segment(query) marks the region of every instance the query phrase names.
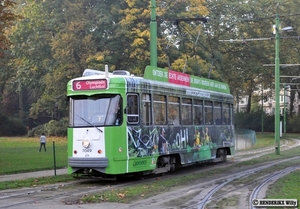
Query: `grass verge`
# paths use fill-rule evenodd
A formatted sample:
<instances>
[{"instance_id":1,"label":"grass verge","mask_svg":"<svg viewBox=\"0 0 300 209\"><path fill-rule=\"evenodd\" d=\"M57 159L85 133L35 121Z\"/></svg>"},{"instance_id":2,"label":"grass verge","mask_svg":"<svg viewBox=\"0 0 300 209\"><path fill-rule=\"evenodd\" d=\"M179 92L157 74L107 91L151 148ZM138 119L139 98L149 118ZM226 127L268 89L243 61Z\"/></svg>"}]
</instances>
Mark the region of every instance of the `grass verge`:
<instances>
[{"instance_id":1,"label":"grass verge","mask_svg":"<svg viewBox=\"0 0 300 209\"><path fill-rule=\"evenodd\" d=\"M11 189L21 188L26 187L35 187L49 184L53 184L63 182L67 182L74 181L74 178L70 175L60 175L58 176L45 177L37 178L27 178L29 179L10 181L0 182L0 190Z\"/></svg>"},{"instance_id":2,"label":"grass verge","mask_svg":"<svg viewBox=\"0 0 300 209\"><path fill-rule=\"evenodd\" d=\"M4 175L8 174L42 170L49 170L54 169L54 157L56 164L56 168L62 168L67 167L67 138L63 137L47 137L47 152L42 151L38 153L39 147L39 138L15 137L11 137L5 138L1 137L0 140L1 147L0 148L1 157L0 160L0 175Z\"/></svg>"}]
</instances>

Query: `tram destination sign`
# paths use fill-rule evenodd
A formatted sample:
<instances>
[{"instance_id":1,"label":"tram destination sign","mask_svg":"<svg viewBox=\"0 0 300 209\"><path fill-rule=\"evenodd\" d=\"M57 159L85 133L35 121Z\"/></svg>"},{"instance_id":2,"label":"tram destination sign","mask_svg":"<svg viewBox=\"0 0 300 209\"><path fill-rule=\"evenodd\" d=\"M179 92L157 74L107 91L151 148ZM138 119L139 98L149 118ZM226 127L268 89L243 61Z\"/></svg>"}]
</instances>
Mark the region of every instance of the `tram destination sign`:
<instances>
[{"instance_id":1,"label":"tram destination sign","mask_svg":"<svg viewBox=\"0 0 300 209\"><path fill-rule=\"evenodd\" d=\"M96 90L107 89L108 85L107 79L89 79L87 80L74 80L72 86L74 91L89 90Z\"/></svg>"},{"instance_id":2,"label":"tram destination sign","mask_svg":"<svg viewBox=\"0 0 300 209\"><path fill-rule=\"evenodd\" d=\"M147 66L144 73L144 78L147 79L165 82L189 87L193 87L201 89L210 90L226 93L230 93L230 92L228 84L210 79L208 79L183 73L172 70L169 70L155 67L151 66Z\"/></svg>"}]
</instances>

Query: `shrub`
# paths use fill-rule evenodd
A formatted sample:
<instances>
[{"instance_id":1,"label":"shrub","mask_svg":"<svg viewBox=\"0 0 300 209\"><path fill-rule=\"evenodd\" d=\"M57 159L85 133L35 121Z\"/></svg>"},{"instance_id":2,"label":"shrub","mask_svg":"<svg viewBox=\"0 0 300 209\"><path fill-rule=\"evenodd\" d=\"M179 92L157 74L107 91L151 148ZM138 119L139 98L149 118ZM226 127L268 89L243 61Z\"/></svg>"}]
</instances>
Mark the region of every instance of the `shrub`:
<instances>
[{"instance_id":1,"label":"shrub","mask_svg":"<svg viewBox=\"0 0 300 209\"><path fill-rule=\"evenodd\" d=\"M22 136L26 135L27 131L27 129L25 125L24 125L20 119L6 118L8 117L4 116L0 115L0 135L3 136Z\"/></svg>"},{"instance_id":2,"label":"shrub","mask_svg":"<svg viewBox=\"0 0 300 209\"><path fill-rule=\"evenodd\" d=\"M41 135L43 133L44 133L49 136L65 136L67 135L67 131L68 119L66 118L64 118L59 121L53 120L52 120L45 124L41 125L38 126L29 131L27 134L28 137L33 137Z\"/></svg>"},{"instance_id":3,"label":"shrub","mask_svg":"<svg viewBox=\"0 0 300 209\"><path fill-rule=\"evenodd\" d=\"M300 133L300 125L299 127L300 121L300 115L295 115L294 117L290 118L288 118L286 128L287 126L287 132L292 133Z\"/></svg>"}]
</instances>

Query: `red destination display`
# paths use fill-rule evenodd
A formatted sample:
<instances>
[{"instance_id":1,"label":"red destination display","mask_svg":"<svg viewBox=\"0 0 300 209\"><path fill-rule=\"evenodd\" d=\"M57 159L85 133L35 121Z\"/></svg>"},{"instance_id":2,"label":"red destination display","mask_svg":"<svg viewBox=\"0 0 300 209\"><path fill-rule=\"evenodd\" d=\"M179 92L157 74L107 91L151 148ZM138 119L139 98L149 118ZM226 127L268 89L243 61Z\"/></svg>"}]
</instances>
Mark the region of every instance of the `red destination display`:
<instances>
[{"instance_id":1,"label":"red destination display","mask_svg":"<svg viewBox=\"0 0 300 209\"><path fill-rule=\"evenodd\" d=\"M105 79L98 79L94 80L83 80L73 81L73 89L74 91L83 90L92 90L107 89L108 85L107 84L107 80Z\"/></svg>"}]
</instances>

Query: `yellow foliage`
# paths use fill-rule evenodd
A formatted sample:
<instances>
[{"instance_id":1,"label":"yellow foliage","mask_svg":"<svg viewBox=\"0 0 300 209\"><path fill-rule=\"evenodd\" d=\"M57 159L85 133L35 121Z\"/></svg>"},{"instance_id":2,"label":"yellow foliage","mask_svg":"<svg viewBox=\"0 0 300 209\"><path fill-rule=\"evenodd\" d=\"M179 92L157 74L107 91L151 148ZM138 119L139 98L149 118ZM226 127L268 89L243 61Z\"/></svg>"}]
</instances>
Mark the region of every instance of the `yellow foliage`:
<instances>
[{"instance_id":1,"label":"yellow foliage","mask_svg":"<svg viewBox=\"0 0 300 209\"><path fill-rule=\"evenodd\" d=\"M135 39L134 41L131 45L131 46L136 47L140 45L146 44L144 39L140 38Z\"/></svg>"}]
</instances>

